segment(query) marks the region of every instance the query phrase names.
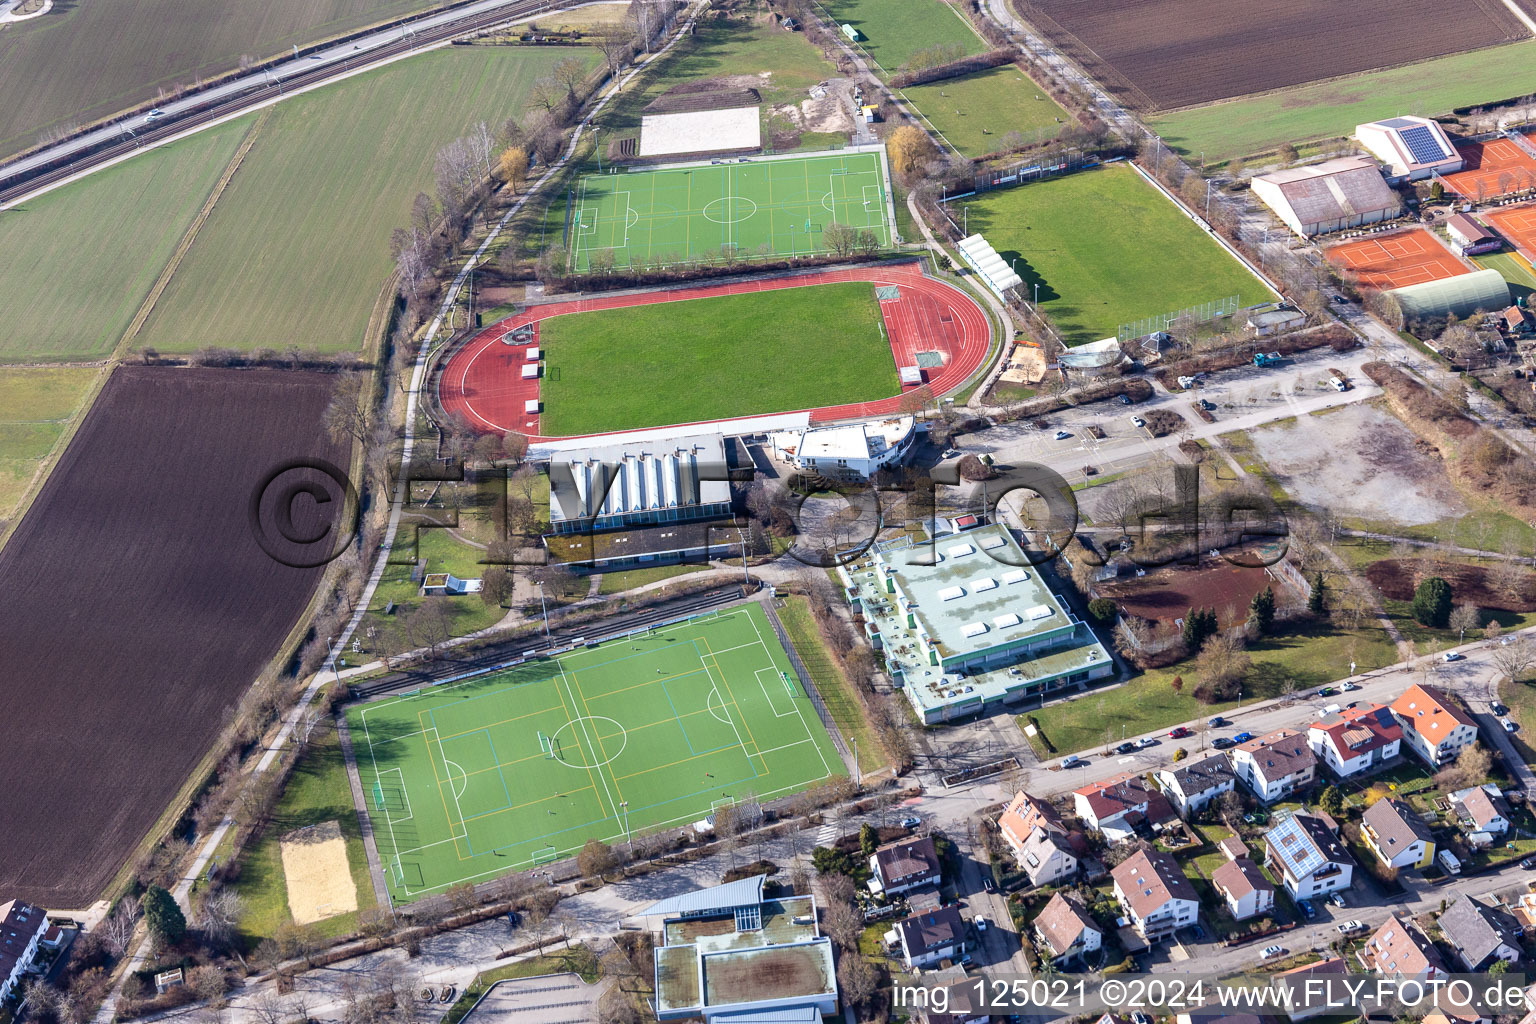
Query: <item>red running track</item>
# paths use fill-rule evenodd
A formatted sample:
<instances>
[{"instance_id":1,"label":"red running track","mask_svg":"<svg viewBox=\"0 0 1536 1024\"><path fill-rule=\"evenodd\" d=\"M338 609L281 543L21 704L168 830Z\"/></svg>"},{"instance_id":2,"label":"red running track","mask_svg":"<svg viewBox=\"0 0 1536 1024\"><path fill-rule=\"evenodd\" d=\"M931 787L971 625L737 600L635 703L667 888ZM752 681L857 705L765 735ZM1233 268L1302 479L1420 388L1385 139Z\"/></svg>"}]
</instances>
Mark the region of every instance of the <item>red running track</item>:
<instances>
[{"instance_id":1,"label":"red running track","mask_svg":"<svg viewBox=\"0 0 1536 1024\"><path fill-rule=\"evenodd\" d=\"M924 274L916 262L886 267L862 267L754 281L660 290L638 294L601 296L539 305L499 322L471 337L446 363L439 382L439 396L446 413L463 417L473 427L484 432L516 430L540 441L538 414L524 414L526 402L539 398L539 379L522 379L526 347L541 344L537 324L544 319L565 314L832 283L865 281L873 286L899 286L900 298L880 302L881 312L897 366L913 366L918 351L938 352L942 365L923 370L924 384L936 397L958 388L981 364L989 350L990 326L986 314L964 291ZM814 421L890 414L899 410L901 395L881 400L809 410ZM514 344L501 343L509 334L533 324L534 338ZM804 410L761 410L744 412L743 416L808 411ZM919 386L903 386L904 393Z\"/></svg>"}]
</instances>

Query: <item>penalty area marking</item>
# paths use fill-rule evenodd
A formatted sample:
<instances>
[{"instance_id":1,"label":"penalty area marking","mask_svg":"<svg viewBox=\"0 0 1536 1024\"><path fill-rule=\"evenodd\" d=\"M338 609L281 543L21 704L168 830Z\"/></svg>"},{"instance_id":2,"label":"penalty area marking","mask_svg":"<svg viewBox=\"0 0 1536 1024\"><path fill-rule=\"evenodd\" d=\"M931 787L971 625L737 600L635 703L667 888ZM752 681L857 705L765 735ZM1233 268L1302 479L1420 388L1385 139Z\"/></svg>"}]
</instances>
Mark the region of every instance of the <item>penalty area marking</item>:
<instances>
[{"instance_id":1,"label":"penalty area marking","mask_svg":"<svg viewBox=\"0 0 1536 1024\"><path fill-rule=\"evenodd\" d=\"M444 757L445 772L456 801L460 799L467 788L467 773L460 764ZM463 787L455 786L453 780L454 769L457 769L458 773L464 784Z\"/></svg>"}]
</instances>

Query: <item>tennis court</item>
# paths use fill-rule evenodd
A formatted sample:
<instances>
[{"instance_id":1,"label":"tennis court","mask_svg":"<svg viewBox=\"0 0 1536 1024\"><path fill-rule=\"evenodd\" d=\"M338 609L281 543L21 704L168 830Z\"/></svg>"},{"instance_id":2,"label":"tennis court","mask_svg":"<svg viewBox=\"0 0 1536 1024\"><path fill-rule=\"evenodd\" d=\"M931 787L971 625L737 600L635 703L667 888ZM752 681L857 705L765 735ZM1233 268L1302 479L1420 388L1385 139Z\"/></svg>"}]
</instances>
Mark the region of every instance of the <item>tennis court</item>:
<instances>
[{"instance_id":1,"label":"tennis court","mask_svg":"<svg viewBox=\"0 0 1536 1024\"><path fill-rule=\"evenodd\" d=\"M1481 214L1494 229L1518 249L1528 262L1536 263L1536 204L1526 204L1502 209L1485 211Z\"/></svg>"},{"instance_id":2,"label":"tennis court","mask_svg":"<svg viewBox=\"0 0 1536 1024\"><path fill-rule=\"evenodd\" d=\"M699 821L720 806L753 798L768 801L846 771L759 605L747 605L454 683L351 709L348 719L374 833L392 897L397 903L571 855L592 837L617 845L632 833Z\"/></svg>"},{"instance_id":3,"label":"tennis court","mask_svg":"<svg viewBox=\"0 0 1536 1024\"><path fill-rule=\"evenodd\" d=\"M1424 229L1415 228L1402 232L1354 240L1327 247L1325 251L1326 258L1353 277L1360 287L1384 289L1403 287L1470 273L1471 269Z\"/></svg>"},{"instance_id":4,"label":"tennis court","mask_svg":"<svg viewBox=\"0 0 1536 1024\"><path fill-rule=\"evenodd\" d=\"M1536 186L1536 157L1511 138L1497 138L1489 141L1460 143L1455 147L1465 161L1463 170L1442 176L1446 187L1465 197L1481 201Z\"/></svg>"},{"instance_id":5,"label":"tennis court","mask_svg":"<svg viewBox=\"0 0 1536 1024\"><path fill-rule=\"evenodd\" d=\"M583 272L606 263L611 253L613 267L717 258L729 253L742 257L811 255L830 251L822 235L832 222L874 233L882 249L891 246L893 237L882 151L748 160L584 176L572 195L567 239L573 268Z\"/></svg>"}]
</instances>

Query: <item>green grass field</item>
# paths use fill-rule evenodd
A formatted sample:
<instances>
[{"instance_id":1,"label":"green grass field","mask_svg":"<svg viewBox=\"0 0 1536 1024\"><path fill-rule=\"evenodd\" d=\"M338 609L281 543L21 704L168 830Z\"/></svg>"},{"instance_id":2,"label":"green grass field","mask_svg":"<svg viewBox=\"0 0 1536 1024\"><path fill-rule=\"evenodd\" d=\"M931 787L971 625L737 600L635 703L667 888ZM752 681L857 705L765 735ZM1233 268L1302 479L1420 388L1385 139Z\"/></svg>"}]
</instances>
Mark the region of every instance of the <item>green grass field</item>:
<instances>
[{"instance_id":1,"label":"green grass field","mask_svg":"<svg viewBox=\"0 0 1536 1024\"><path fill-rule=\"evenodd\" d=\"M155 97L159 88L170 89L237 67L241 57L266 58L287 49L433 5L423 0L280 0L263 4L209 3L187 4L179 0L116 0L110 3L56 3L51 13L0 29L0 112L0 157L37 144L44 130L89 122Z\"/></svg>"},{"instance_id":2,"label":"green grass field","mask_svg":"<svg viewBox=\"0 0 1536 1024\"><path fill-rule=\"evenodd\" d=\"M398 902L571 854L591 838L621 843L627 834L704 819L717 805L753 796L764 800L796 791L845 770L759 606L750 605L727 612L386 701L354 708L347 712L363 785L391 891Z\"/></svg>"},{"instance_id":3,"label":"green grass field","mask_svg":"<svg viewBox=\"0 0 1536 1024\"><path fill-rule=\"evenodd\" d=\"M876 233L883 248L891 243L888 205L880 154L857 153L584 176L573 196L569 246L574 270L591 270L596 255L610 253L615 267L716 257L730 250L745 257L830 252L822 238L824 227L833 222Z\"/></svg>"},{"instance_id":4,"label":"green grass field","mask_svg":"<svg viewBox=\"0 0 1536 1024\"><path fill-rule=\"evenodd\" d=\"M150 152L0 213L0 251L8 255L0 265L0 317L7 329L0 337L0 362L37 362L98 359L110 354L252 123L247 117Z\"/></svg>"},{"instance_id":5,"label":"green grass field","mask_svg":"<svg viewBox=\"0 0 1536 1024\"><path fill-rule=\"evenodd\" d=\"M860 46L888 76L902 69L917 53L938 46L953 47L956 57L983 52L987 45L958 11L941 0L821 0L820 5L838 25L850 24L861 33Z\"/></svg>"},{"instance_id":6,"label":"green grass field","mask_svg":"<svg viewBox=\"0 0 1536 1024\"><path fill-rule=\"evenodd\" d=\"M1462 107L1536 94L1536 41L1525 41L1337 80L1302 86L1244 99L1216 103L1151 117L1148 121L1169 145L1197 158L1202 151L1211 163L1271 150L1283 143L1351 135L1356 125L1401 114L1437 115Z\"/></svg>"},{"instance_id":7,"label":"green grass field","mask_svg":"<svg viewBox=\"0 0 1536 1024\"><path fill-rule=\"evenodd\" d=\"M1030 143L1053 139L1071 118L1059 104L1014 65L1005 65L982 72L902 89L902 93L942 137L963 156L978 157L1004 148L1004 136L1017 130Z\"/></svg>"},{"instance_id":8,"label":"green grass field","mask_svg":"<svg viewBox=\"0 0 1536 1024\"><path fill-rule=\"evenodd\" d=\"M408 223L412 200L420 190L432 190L432 169L438 149L484 120L496 125L509 116L522 116L532 83L569 56L595 63L595 51L584 48L455 47L413 58L278 105L155 308L138 341L166 352L187 352L206 345L359 351L375 299L393 267L387 246L391 231Z\"/></svg>"},{"instance_id":9,"label":"green grass field","mask_svg":"<svg viewBox=\"0 0 1536 1024\"><path fill-rule=\"evenodd\" d=\"M1006 261L1014 258L1028 296L1038 281L1040 304L1070 346L1115 336L1120 324L1235 295L1243 306L1271 299L1269 290L1168 200L1126 165L1112 165L1024 186L1000 190L950 204L951 215L960 220L962 203L969 208L969 231L982 233Z\"/></svg>"},{"instance_id":10,"label":"green grass field","mask_svg":"<svg viewBox=\"0 0 1536 1024\"><path fill-rule=\"evenodd\" d=\"M1529 302L1531 296L1536 293L1536 276L1530 263L1518 254L1510 252L1502 252L1474 256L1473 260L1484 269L1497 269L1510 285L1512 298L1517 299L1524 298Z\"/></svg>"},{"instance_id":11,"label":"green grass field","mask_svg":"<svg viewBox=\"0 0 1536 1024\"><path fill-rule=\"evenodd\" d=\"M66 367L18 367L0 368L0 519L8 518L43 460L48 456L71 421L80 414L85 397L102 371L95 366L70 366Z\"/></svg>"},{"instance_id":12,"label":"green grass field","mask_svg":"<svg viewBox=\"0 0 1536 1024\"><path fill-rule=\"evenodd\" d=\"M795 410L886 398L900 393L893 354L885 337L872 284L844 283L688 300L566 315L541 321L540 336L546 358L541 429L548 436L568 436Z\"/></svg>"}]
</instances>

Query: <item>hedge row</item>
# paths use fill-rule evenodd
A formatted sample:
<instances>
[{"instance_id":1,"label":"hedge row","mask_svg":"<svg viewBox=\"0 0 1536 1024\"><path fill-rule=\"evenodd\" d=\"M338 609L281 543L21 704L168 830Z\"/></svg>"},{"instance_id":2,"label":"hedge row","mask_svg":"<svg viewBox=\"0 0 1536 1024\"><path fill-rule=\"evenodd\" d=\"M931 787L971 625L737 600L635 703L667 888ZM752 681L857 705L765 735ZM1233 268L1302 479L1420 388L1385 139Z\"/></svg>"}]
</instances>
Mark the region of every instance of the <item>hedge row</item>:
<instances>
[{"instance_id":1,"label":"hedge row","mask_svg":"<svg viewBox=\"0 0 1536 1024\"><path fill-rule=\"evenodd\" d=\"M1017 51L1010 47L999 47L982 54L973 55L930 67L896 74L890 80L890 86L899 89L956 77L981 71L1013 62L1017 57Z\"/></svg>"}]
</instances>

